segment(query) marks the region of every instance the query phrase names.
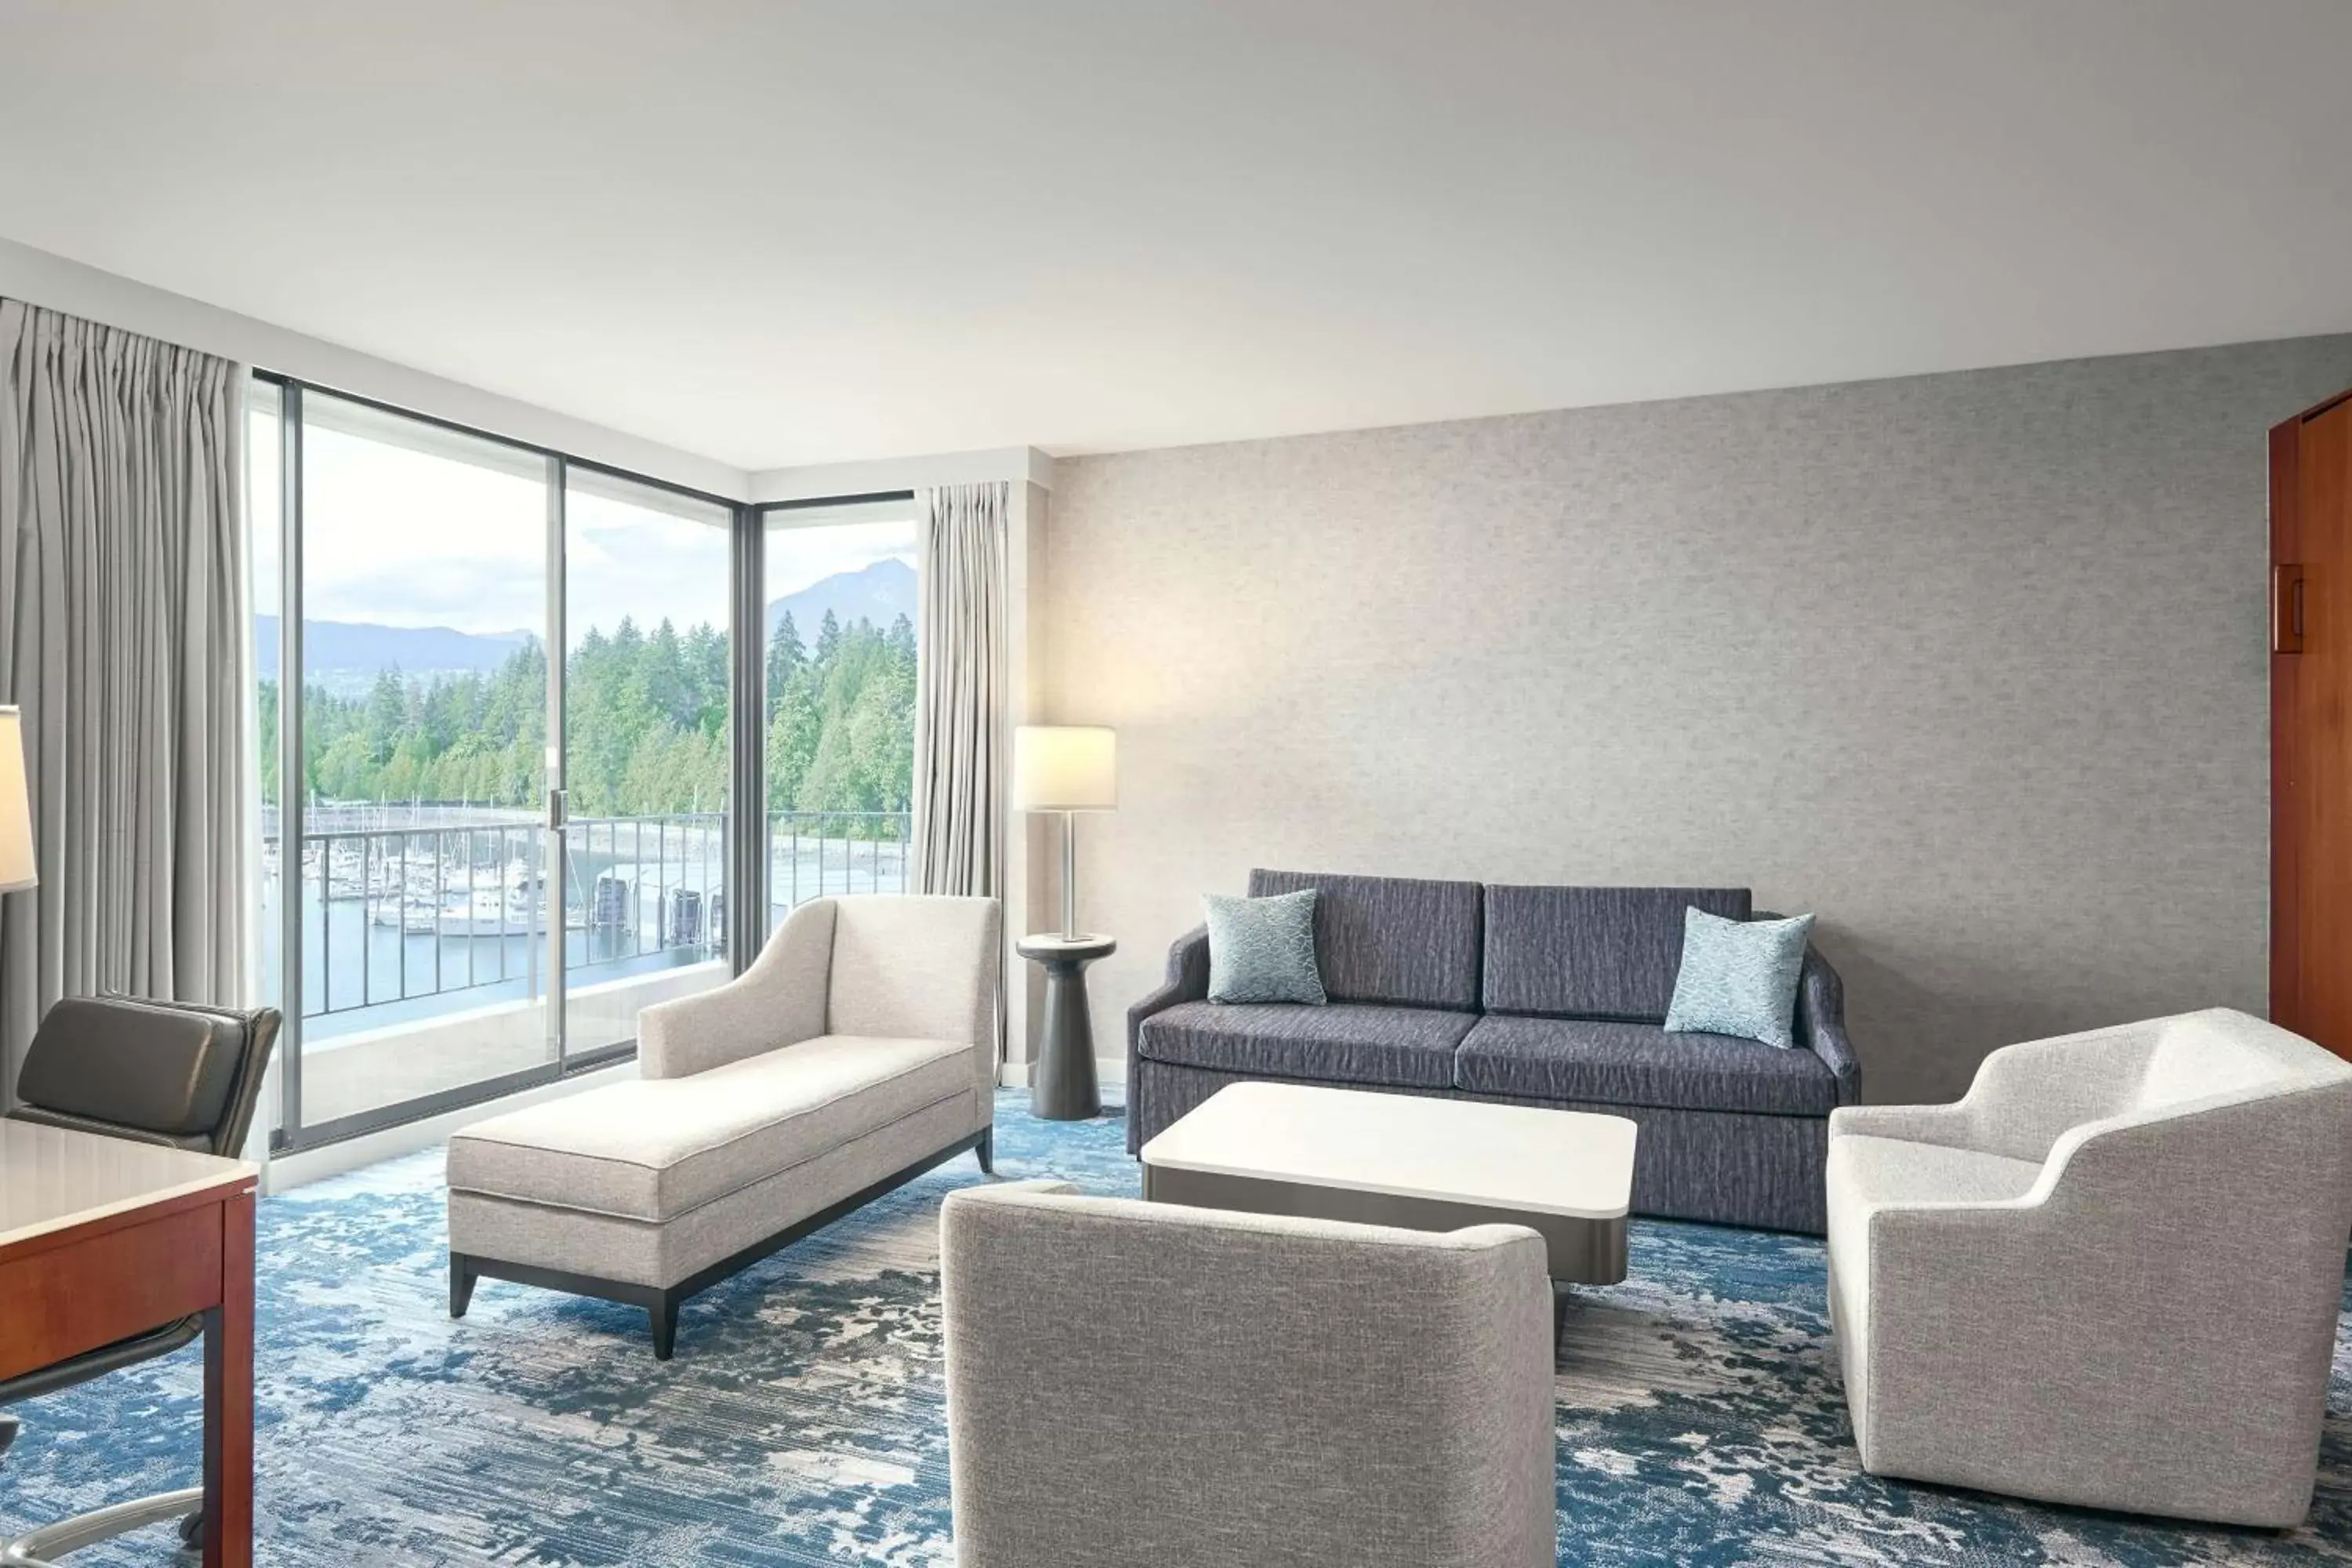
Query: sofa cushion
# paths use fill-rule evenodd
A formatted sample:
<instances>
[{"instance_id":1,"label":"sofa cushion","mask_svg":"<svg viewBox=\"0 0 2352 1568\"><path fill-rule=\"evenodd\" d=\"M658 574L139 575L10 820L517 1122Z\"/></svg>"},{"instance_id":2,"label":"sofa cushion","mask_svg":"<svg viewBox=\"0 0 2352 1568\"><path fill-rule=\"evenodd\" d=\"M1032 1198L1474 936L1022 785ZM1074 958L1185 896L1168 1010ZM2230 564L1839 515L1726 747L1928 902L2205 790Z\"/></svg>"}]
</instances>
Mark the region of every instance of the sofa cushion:
<instances>
[{"instance_id":1,"label":"sofa cushion","mask_svg":"<svg viewBox=\"0 0 2352 1568\"><path fill-rule=\"evenodd\" d=\"M1225 1003L1297 1003L1321 1005L1328 1000L1320 980L1315 948L1315 907L1319 894L1313 889L1263 898L1235 898L1206 894L1203 900L1210 954L1209 1000Z\"/></svg>"},{"instance_id":2,"label":"sofa cushion","mask_svg":"<svg viewBox=\"0 0 2352 1568\"><path fill-rule=\"evenodd\" d=\"M1794 1018L1796 999L1813 916L1742 921L1721 919L1696 909L1686 909L1684 949L1664 1026L1676 1033L1712 1033L1755 1039L1782 1048L1795 1047Z\"/></svg>"},{"instance_id":3,"label":"sofa cushion","mask_svg":"<svg viewBox=\"0 0 2352 1568\"><path fill-rule=\"evenodd\" d=\"M826 1035L687 1077L623 1082L487 1120L463 1129L450 1139L446 1179L452 1188L646 1220L665 1221L954 1096L974 1097L974 1047L971 1043Z\"/></svg>"},{"instance_id":4,"label":"sofa cushion","mask_svg":"<svg viewBox=\"0 0 2352 1568\"><path fill-rule=\"evenodd\" d=\"M1685 910L1691 907L1727 919L1745 921L1751 912L1751 895L1747 889L1497 886L1484 889L1484 1008L1492 1013L1657 1021L1664 1017L1672 997L1683 947Z\"/></svg>"},{"instance_id":5,"label":"sofa cushion","mask_svg":"<svg viewBox=\"0 0 2352 1568\"><path fill-rule=\"evenodd\" d=\"M1247 889L1252 898L1317 889L1316 951L1322 984L1331 1001L1376 1003L1469 1011L1477 1008L1479 996L1480 890L1476 883L1254 869Z\"/></svg>"},{"instance_id":6,"label":"sofa cushion","mask_svg":"<svg viewBox=\"0 0 2352 1568\"><path fill-rule=\"evenodd\" d=\"M1669 1034L1656 1025L1617 1021L1489 1016L1470 1031L1456 1056L1455 1087L1469 1091L1530 1099L1718 1111L1825 1117L1837 1102L1837 1081L1828 1066L1811 1050L1778 1048L1758 1041L1707 1034Z\"/></svg>"},{"instance_id":7,"label":"sofa cushion","mask_svg":"<svg viewBox=\"0 0 2352 1568\"><path fill-rule=\"evenodd\" d=\"M1339 1003L1322 1005L1194 1003L1170 1007L1143 1021L1138 1048L1144 1058L1181 1066L1307 1080L1441 1089L1453 1084L1454 1051L1478 1018L1465 1012Z\"/></svg>"}]
</instances>

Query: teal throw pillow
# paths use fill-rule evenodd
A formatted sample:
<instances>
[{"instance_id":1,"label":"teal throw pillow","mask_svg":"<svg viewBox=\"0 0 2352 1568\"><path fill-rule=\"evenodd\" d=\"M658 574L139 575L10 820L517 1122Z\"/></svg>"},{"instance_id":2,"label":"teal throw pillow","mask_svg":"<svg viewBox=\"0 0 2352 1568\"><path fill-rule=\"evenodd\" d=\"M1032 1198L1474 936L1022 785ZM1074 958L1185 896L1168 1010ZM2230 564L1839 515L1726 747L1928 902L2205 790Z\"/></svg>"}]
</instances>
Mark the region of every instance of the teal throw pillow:
<instances>
[{"instance_id":1,"label":"teal throw pillow","mask_svg":"<svg viewBox=\"0 0 2352 1568\"><path fill-rule=\"evenodd\" d=\"M1256 899L1212 895L1204 897L1211 966L1209 1001L1223 1003L1297 1003L1322 1005L1327 1001L1317 962L1314 942L1315 889Z\"/></svg>"},{"instance_id":2,"label":"teal throw pillow","mask_svg":"<svg viewBox=\"0 0 2352 1568\"><path fill-rule=\"evenodd\" d=\"M1799 981L1813 915L1806 914L1790 919L1738 921L1690 908L1685 910L1685 931L1680 969L1664 1028L1670 1032L1704 1032L1750 1038L1781 1048L1794 1047L1793 1020Z\"/></svg>"}]
</instances>

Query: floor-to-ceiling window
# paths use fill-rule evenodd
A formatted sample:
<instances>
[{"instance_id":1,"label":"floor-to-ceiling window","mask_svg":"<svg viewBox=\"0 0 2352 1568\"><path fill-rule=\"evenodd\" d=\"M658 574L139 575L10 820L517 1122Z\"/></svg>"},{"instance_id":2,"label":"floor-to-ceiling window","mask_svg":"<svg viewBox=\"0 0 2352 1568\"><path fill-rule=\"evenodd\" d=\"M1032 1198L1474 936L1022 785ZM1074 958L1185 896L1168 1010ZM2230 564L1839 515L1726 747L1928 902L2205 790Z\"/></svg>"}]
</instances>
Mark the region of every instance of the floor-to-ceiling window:
<instances>
[{"instance_id":1,"label":"floor-to-ceiling window","mask_svg":"<svg viewBox=\"0 0 2352 1568\"><path fill-rule=\"evenodd\" d=\"M300 1124L325 1127L527 1072L554 1059L549 932L563 913L549 891L546 816L551 468L543 456L307 389L300 397L301 949Z\"/></svg>"},{"instance_id":2,"label":"floor-to-ceiling window","mask_svg":"<svg viewBox=\"0 0 2352 1568\"><path fill-rule=\"evenodd\" d=\"M723 982L727 974L735 682L730 654L738 507L307 386L262 379L252 389L248 453L262 852L257 891L263 992L288 1010L282 1145L304 1146L468 1103L627 1054L643 1005Z\"/></svg>"},{"instance_id":3,"label":"floor-to-ceiling window","mask_svg":"<svg viewBox=\"0 0 2352 1568\"><path fill-rule=\"evenodd\" d=\"M637 1011L649 1003L708 988L726 980L731 687L730 620L732 510L588 469L567 472L565 520L564 852L567 901L582 917L566 940L566 1042L574 1053L633 1041Z\"/></svg>"},{"instance_id":4,"label":"floor-to-ceiling window","mask_svg":"<svg viewBox=\"0 0 2352 1568\"><path fill-rule=\"evenodd\" d=\"M917 661L917 536L911 498L771 510L762 514L765 586L764 746L770 926L800 901L829 894L908 891Z\"/></svg>"}]
</instances>

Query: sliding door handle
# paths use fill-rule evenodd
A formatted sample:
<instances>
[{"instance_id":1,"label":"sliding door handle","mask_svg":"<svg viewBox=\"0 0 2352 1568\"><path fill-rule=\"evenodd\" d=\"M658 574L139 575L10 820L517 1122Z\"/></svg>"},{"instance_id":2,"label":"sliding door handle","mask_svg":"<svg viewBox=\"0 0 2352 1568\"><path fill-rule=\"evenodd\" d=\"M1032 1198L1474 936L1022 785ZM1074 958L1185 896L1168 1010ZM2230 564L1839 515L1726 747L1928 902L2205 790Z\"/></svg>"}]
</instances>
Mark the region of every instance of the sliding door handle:
<instances>
[{"instance_id":1,"label":"sliding door handle","mask_svg":"<svg viewBox=\"0 0 2352 1568\"><path fill-rule=\"evenodd\" d=\"M2273 568L2272 600L2273 652L2283 654L2299 654L2304 650L2306 618L2306 593L2305 569L2302 563L2276 563Z\"/></svg>"}]
</instances>

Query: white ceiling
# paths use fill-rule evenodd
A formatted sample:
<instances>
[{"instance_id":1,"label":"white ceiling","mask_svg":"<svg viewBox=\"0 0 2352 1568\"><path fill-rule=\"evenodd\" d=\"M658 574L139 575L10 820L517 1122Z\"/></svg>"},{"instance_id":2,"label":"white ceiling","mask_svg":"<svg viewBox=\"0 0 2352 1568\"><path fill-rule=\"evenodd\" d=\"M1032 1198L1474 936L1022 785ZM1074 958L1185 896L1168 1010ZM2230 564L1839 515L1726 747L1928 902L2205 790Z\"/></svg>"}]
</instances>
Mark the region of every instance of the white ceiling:
<instances>
[{"instance_id":1,"label":"white ceiling","mask_svg":"<svg viewBox=\"0 0 2352 1568\"><path fill-rule=\"evenodd\" d=\"M1065 454L2352 330L2352 5L2343 0L1381 0L1008 1L542 0L288 4L283 0L0 0L0 234L119 274L748 468L1032 443Z\"/></svg>"}]
</instances>

